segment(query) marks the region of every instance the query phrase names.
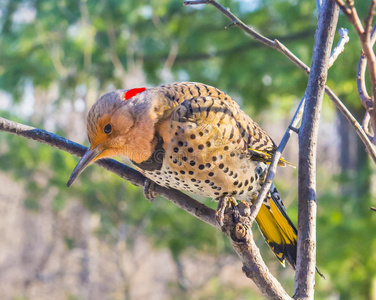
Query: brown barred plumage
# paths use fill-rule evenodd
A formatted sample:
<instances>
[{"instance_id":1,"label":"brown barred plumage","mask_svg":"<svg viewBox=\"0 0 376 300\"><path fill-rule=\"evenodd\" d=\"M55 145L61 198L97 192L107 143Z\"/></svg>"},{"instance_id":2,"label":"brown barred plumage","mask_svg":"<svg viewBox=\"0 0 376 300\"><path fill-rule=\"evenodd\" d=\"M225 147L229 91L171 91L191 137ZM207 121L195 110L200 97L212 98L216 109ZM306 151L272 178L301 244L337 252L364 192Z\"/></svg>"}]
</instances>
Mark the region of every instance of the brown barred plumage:
<instances>
[{"instance_id":1,"label":"brown barred plumage","mask_svg":"<svg viewBox=\"0 0 376 300\"><path fill-rule=\"evenodd\" d=\"M101 158L121 155L129 157L145 176L160 185L216 199L233 196L236 200L255 201L265 177L267 165L276 149L276 145L262 128L240 109L239 105L226 94L216 88L201 83L183 82L147 89L128 100L124 100L125 89L111 92L101 97L90 110L88 117L88 134L91 145L90 152L95 153L82 158L72 175L69 185L89 162ZM281 262L288 261L294 268L296 257L296 229L288 217L274 185L260 211L256 220L267 242ZM279 165L286 165L282 159Z\"/></svg>"}]
</instances>

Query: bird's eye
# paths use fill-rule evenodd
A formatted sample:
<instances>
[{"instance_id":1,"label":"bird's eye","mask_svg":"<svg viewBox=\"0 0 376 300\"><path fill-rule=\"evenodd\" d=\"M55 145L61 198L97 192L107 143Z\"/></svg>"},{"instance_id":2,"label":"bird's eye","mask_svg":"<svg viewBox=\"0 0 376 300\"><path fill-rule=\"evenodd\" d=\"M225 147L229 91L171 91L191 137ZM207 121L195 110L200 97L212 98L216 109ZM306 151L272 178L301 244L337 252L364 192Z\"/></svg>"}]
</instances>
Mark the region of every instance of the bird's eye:
<instances>
[{"instance_id":1,"label":"bird's eye","mask_svg":"<svg viewBox=\"0 0 376 300\"><path fill-rule=\"evenodd\" d=\"M104 128L103 130L105 134L107 134L111 133L112 129L112 128L111 124L107 124Z\"/></svg>"}]
</instances>

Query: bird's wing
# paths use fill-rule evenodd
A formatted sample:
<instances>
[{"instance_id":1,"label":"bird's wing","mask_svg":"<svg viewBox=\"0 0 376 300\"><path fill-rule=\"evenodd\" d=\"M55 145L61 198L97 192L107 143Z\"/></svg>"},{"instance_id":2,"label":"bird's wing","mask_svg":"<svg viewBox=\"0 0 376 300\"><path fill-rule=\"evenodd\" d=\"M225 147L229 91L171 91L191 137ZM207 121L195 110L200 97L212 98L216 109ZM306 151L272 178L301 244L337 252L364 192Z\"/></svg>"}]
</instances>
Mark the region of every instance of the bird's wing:
<instances>
[{"instance_id":1,"label":"bird's wing","mask_svg":"<svg viewBox=\"0 0 376 300\"><path fill-rule=\"evenodd\" d=\"M185 125L191 123L198 125L207 130L213 131L213 137L216 137L217 142L226 143L234 143L239 142L239 150L250 157L252 160L270 163L273 156L276 150L276 145L270 137L260 126L241 110L238 104L227 94L213 87L199 83L187 82L175 83L159 87L165 95L166 103L165 119L169 119L172 122L179 122ZM290 163L281 158L278 164L284 166Z\"/></svg>"}]
</instances>

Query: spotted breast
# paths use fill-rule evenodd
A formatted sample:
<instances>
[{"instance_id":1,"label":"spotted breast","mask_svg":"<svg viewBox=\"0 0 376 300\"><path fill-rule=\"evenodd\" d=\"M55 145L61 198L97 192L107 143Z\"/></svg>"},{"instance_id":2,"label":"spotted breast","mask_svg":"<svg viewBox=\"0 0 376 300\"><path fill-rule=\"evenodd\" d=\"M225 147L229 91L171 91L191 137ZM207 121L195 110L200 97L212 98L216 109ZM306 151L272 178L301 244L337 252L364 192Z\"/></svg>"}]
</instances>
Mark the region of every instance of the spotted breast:
<instances>
[{"instance_id":1,"label":"spotted breast","mask_svg":"<svg viewBox=\"0 0 376 300\"><path fill-rule=\"evenodd\" d=\"M185 191L195 194L217 199L230 196L238 200L253 201L257 196L266 175L267 165L276 149L276 145L265 131L246 114L242 111L237 103L228 95L213 87L197 83L177 83L160 87L170 102L163 116L156 126L157 145L155 151L144 166L136 164L144 175L160 185ZM286 259L294 268L296 257L296 229L289 218L274 185L273 190L264 201L263 206L256 220L267 242L283 264ZM281 160L280 165L286 164Z\"/></svg>"}]
</instances>

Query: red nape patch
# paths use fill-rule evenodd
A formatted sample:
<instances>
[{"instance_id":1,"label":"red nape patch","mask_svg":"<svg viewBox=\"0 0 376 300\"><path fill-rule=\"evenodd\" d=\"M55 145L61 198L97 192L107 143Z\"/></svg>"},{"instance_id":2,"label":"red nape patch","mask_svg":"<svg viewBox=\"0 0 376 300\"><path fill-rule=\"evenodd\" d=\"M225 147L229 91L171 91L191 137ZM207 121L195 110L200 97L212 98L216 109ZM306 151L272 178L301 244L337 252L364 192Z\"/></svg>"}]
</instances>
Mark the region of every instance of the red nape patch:
<instances>
[{"instance_id":1,"label":"red nape patch","mask_svg":"<svg viewBox=\"0 0 376 300\"><path fill-rule=\"evenodd\" d=\"M146 88L144 87L140 88L136 88L128 90L124 95L124 100L128 100L138 94L146 90Z\"/></svg>"}]
</instances>

